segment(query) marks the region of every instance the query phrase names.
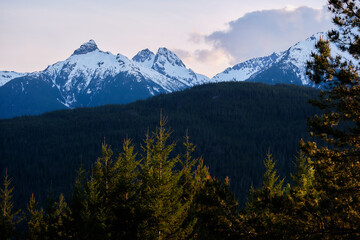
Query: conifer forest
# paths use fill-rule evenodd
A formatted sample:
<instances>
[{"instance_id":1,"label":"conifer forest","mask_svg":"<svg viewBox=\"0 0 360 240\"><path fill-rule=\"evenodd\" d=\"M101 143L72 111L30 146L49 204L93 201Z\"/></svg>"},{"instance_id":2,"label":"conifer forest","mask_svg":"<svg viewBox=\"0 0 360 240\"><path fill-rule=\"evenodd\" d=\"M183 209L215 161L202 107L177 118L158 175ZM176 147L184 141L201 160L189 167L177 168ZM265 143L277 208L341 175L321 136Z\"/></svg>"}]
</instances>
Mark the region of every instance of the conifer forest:
<instances>
[{"instance_id":1,"label":"conifer forest","mask_svg":"<svg viewBox=\"0 0 360 240\"><path fill-rule=\"evenodd\" d=\"M38 116L26 116L0 121L0 169L2 174L0 192L0 239L27 239L31 240L82 239L159 239L285 239L360 239L360 79L359 74L360 44L360 5L358 0L328 0L328 7L334 15L333 22L338 28L327 33L327 37L317 42L315 51L307 64L307 75L316 88L303 87L281 84L273 86L257 83L220 83L197 86L181 92L167 94L125 105L55 111ZM341 50L352 56L357 62L331 56L331 43L339 45ZM24 130L30 133L26 136L21 135ZM210 106L204 111L204 105Z\"/></svg>"}]
</instances>

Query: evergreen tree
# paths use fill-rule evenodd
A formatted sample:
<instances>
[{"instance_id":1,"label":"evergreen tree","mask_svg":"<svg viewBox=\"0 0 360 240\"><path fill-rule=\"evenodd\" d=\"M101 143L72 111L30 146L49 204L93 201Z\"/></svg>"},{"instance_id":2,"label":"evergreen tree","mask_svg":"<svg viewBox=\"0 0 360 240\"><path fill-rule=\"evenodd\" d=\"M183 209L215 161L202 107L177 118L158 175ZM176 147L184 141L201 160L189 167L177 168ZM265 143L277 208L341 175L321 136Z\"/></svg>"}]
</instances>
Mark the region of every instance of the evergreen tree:
<instances>
[{"instance_id":1,"label":"evergreen tree","mask_svg":"<svg viewBox=\"0 0 360 240\"><path fill-rule=\"evenodd\" d=\"M81 214L81 219L84 224L83 228L81 232L86 234L82 235L85 239L109 239L108 232L107 217L107 213L106 208L103 204L102 198L101 196L101 192L98 186L97 181L92 175L90 179L87 183L85 190L85 200L84 198Z\"/></svg>"},{"instance_id":2,"label":"evergreen tree","mask_svg":"<svg viewBox=\"0 0 360 240\"><path fill-rule=\"evenodd\" d=\"M105 167L109 168L110 166L102 163L106 162L109 163L109 152L112 156L111 148L110 150L104 143L102 146L102 157L97 160L90 176L88 180L86 180L86 173L81 168L78 172L78 176L75 182L75 185L70 204L72 216L74 224L72 226L72 233L76 239L110 239L110 233L109 222L112 217L110 210L111 193L106 191L106 179L98 176L107 171L101 168ZM105 199L105 194L108 194L107 203Z\"/></svg>"},{"instance_id":3,"label":"evergreen tree","mask_svg":"<svg viewBox=\"0 0 360 240\"><path fill-rule=\"evenodd\" d=\"M236 239L243 236L238 216L238 202L230 190L230 182L227 177L224 183L210 177L208 169L203 163L202 158L198 159L191 157L195 147L186 135L184 144L185 148L184 154L172 156L175 143L168 144L171 132L165 128L167 118L161 118L160 125L152 135L147 134L143 148L143 156L138 160L135 149L130 140L126 139L123 144L123 149L114 162L112 149L105 144L102 145L102 156L95 162L90 177L81 167L78 173L69 205L65 202L65 198L61 194L57 202L50 193L46 208L39 211L33 194L27 207L27 239L147 239ZM5 192L9 192L9 182L6 175ZM8 193L1 196L11 196Z\"/></svg>"},{"instance_id":4,"label":"evergreen tree","mask_svg":"<svg viewBox=\"0 0 360 240\"><path fill-rule=\"evenodd\" d=\"M27 206L28 215L27 216L27 226L28 228L27 239L32 240L37 240L44 239L45 232L46 230L46 226L44 210L42 209L39 211L37 208L37 204L34 195L32 195L29 202Z\"/></svg>"},{"instance_id":5,"label":"evergreen tree","mask_svg":"<svg viewBox=\"0 0 360 240\"><path fill-rule=\"evenodd\" d=\"M295 166L296 170L296 174L291 174L291 176L293 183L291 187L289 183L285 190L284 200L282 208L279 212L281 213L279 217L282 217L287 220L282 225L284 230L282 239L287 239L291 238L298 239L317 239L321 236L317 232L319 228L319 195L314 187L315 177L315 173L314 169L311 165L312 163L311 159L302 152L300 152L298 157L296 157L296 162Z\"/></svg>"},{"instance_id":6,"label":"evergreen tree","mask_svg":"<svg viewBox=\"0 0 360 240\"><path fill-rule=\"evenodd\" d=\"M123 144L123 150L120 154L115 164L117 171L115 189L111 196L112 202L112 209L114 217L111 231L113 239L136 239L136 234L137 226L139 218L138 199L137 193L139 186L139 181L138 183L140 161L136 159L137 155L131 142L132 140L126 139Z\"/></svg>"},{"instance_id":7,"label":"evergreen tree","mask_svg":"<svg viewBox=\"0 0 360 240\"><path fill-rule=\"evenodd\" d=\"M4 177L3 186L3 187L4 188L0 189L0 208L1 212L0 217L0 239L10 239L15 236L15 224L19 222L21 219L18 215L20 211L14 211L14 205L12 200L13 196L14 187L11 187L11 179L8 177L7 170ZM18 220L15 219L18 218Z\"/></svg>"},{"instance_id":8,"label":"evergreen tree","mask_svg":"<svg viewBox=\"0 0 360 240\"><path fill-rule=\"evenodd\" d=\"M283 232L283 227L286 222L287 218L283 211L285 204L284 191L283 185L284 179L280 180L275 167L275 163L270 153L268 153L264 162L264 165L266 170L264 174L263 184L262 188L257 189L251 188L250 192L249 199L246 205L246 214L244 217L246 223L249 228L248 233L250 237L255 237L255 239L282 239Z\"/></svg>"},{"instance_id":9,"label":"evergreen tree","mask_svg":"<svg viewBox=\"0 0 360 240\"><path fill-rule=\"evenodd\" d=\"M306 156L304 152L300 151L299 156L296 157L296 165L295 163L296 172L295 174L291 174L291 178L295 186L301 189L302 193L304 194L308 193L311 189L313 185L315 178L315 174L314 169L311 165L312 163L311 159L307 156Z\"/></svg>"},{"instance_id":10,"label":"evergreen tree","mask_svg":"<svg viewBox=\"0 0 360 240\"><path fill-rule=\"evenodd\" d=\"M227 177L224 183L221 183L218 179L208 177L205 181L203 185L200 189L195 198L195 214L197 221L195 226L194 239L239 239L242 231L239 220L237 217L238 211L238 204L237 200L229 188L230 181Z\"/></svg>"},{"instance_id":11,"label":"evergreen tree","mask_svg":"<svg viewBox=\"0 0 360 240\"><path fill-rule=\"evenodd\" d=\"M180 173L176 168L179 161L179 156L172 157L171 154L176 143L167 144L169 139L171 132L165 129L167 118L161 117L159 126L151 136L147 135L144 148L145 152L142 159L143 163L140 172L140 189L139 193L140 207L146 217L142 222L140 226L139 237L142 239L179 239L183 238L183 232L181 228L187 216L187 210L181 198L182 194L182 190L179 185Z\"/></svg>"},{"instance_id":12,"label":"evergreen tree","mask_svg":"<svg viewBox=\"0 0 360 240\"><path fill-rule=\"evenodd\" d=\"M54 201L50 196L46 210L45 220L46 224L45 227L45 231L43 235L44 239L67 239L71 238L70 228L69 224L71 221L71 213L63 195L61 194L58 201Z\"/></svg>"},{"instance_id":13,"label":"evergreen tree","mask_svg":"<svg viewBox=\"0 0 360 240\"><path fill-rule=\"evenodd\" d=\"M193 233L195 225L198 220L196 216L193 211L195 203L195 199L196 195L200 190L206 178L199 176L200 169L204 168L200 162L201 160L192 157L192 154L195 150L195 144L191 143L188 134L188 130L183 140L185 140L183 144L185 148L183 155L182 153L181 164L182 168L180 174L179 185L182 191L180 200L184 206L185 211L184 212L187 216L181 227L182 228L183 236L182 238L189 236ZM205 176L209 173L205 173L204 177ZM197 167L199 169L194 169Z\"/></svg>"},{"instance_id":14,"label":"evergreen tree","mask_svg":"<svg viewBox=\"0 0 360 240\"><path fill-rule=\"evenodd\" d=\"M81 167L78 171L74 186L72 192L69 204L71 211L71 218L74 220L70 226L72 234L75 239L89 239L88 235L89 231L85 228L87 228L87 223L84 216L87 211L87 206L88 206L85 202L87 197L85 193L87 185L86 176L86 171Z\"/></svg>"},{"instance_id":15,"label":"evergreen tree","mask_svg":"<svg viewBox=\"0 0 360 240\"><path fill-rule=\"evenodd\" d=\"M92 195L95 205L93 209L95 213L96 219L100 221L102 230L104 234L102 238L107 239L111 239L111 232L110 232L112 221L115 217L113 214L112 209L111 196L116 186L117 176L117 168L113 159L113 152L109 146L104 143L102 146L102 157L98 158L94 166L93 172L94 176L91 180L89 186L90 196Z\"/></svg>"},{"instance_id":16,"label":"evergreen tree","mask_svg":"<svg viewBox=\"0 0 360 240\"><path fill-rule=\"evenodd\" d=\"M323 111L322 115L316 116L309 121L310 134L319 139L320 143L310 142L301 142L301 149L311 157L312 161L311 165L315 172L315 180L314 185L319 197L319 212L318 221L322 222L316 232L320 233L322 239L355 239L360 237L360 135L360 79L358 73L359 67L358 62L360 55L360 42L359 35L360 19L359 2L355 0L329 0L329 9L335 14L334 23L340 27L328 33L329 40L322 39L316 44L318 53L313 53L313 61L308 63L308 72L310 79L316 83L322 83L324 89L321 94L319 100L312 102ZM347 52L354 58L354 62L344 60L339 57L333 58L330 53L330 41L339 45L343 51Z\"/></svg>"}]
</instances>

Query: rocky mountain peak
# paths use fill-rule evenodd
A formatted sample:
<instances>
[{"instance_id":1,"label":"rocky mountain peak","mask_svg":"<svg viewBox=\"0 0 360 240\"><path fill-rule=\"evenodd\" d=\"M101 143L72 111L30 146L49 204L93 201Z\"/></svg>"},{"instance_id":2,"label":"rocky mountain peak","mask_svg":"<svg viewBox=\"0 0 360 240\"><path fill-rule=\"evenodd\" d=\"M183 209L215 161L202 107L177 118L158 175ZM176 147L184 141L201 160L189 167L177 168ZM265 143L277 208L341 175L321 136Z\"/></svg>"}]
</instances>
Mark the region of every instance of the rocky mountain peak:
<instances>
[{"instance_id":1,"label":"rocky mountain peak","mask_svg":"<svg viewBox=\"0 0 360 240\"><path fill-rule=\"evenodd\" d=\"M155 63L159 63L162 65L164 65L166 61L167 62L174 66L178 66L186 68L185 64L176 56L176 54L166 48L162 47L164 48L159 48L159 49L155 57Z\"/></svg>"},{"instance_id":2,"label":"rocky mountain peak","mask_svg":"<svg viewBox=\"0 0 360 240\"><path fill-rule=\"evenodd\" d=\"M97 45L94 40L89 40L89 41L83 44L77 49L74 51L73 55L77 55L86 54L90 52L92 52L98 49Z\"/></svg>"},{"instance_id":3,"label":"rocky mountain peak","mask_svg":"<svg viewBox=\"0 0 360 240\"><path fill-rule=\"evenodd\" d=\"M134 61L139 62L143 62L151 60L154 58L155 54L147 48L145 49L140 51L131 59Z\"/></svg>"},{"instance_id":4,"label":"rocky mountain peak","mask_svg":"<svg viewBox=\"0 0 360 240\"><path fill-rule=\"evenodd\" d=\"M151 68L154 62L155 56L155 54L151 51L148 49L144 49L137 53L132 59L132 60L148 67Z\"/></svg>"}]
</instances>

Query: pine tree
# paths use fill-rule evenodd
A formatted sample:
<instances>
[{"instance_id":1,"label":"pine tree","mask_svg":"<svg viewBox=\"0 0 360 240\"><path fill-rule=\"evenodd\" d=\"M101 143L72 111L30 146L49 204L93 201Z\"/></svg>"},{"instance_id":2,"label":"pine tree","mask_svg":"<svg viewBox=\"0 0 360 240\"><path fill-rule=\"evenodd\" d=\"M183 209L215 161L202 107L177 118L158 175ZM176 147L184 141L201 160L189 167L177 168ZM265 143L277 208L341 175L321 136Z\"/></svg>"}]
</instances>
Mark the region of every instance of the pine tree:
<instances>
[{"instance_id":1,"label":"pine tree","mask_svg":"<svg viewBox=\"0 0 360 240\"><path fill-rule=\"evenodd\" d=\"M314 169L311 165L312 163L311 159L302 152L296 158L296 165L295 163L296 173L291 175L293 183L292 185L288 184L285 190L283 205L278 211L279 217L287 220L282 224L283 230L283 239L287 239L291 238L298 239L317 239L321 236L316 233L319 228L319 223L318 219L319 213L319 195L314 187L315 177L315 173Z\"/></svg>"},{"instance_id":2,"label":"pine tree","mask_svg":"<svg viewBox=\"0 0 360 240\"><path fill-rule=\"evenodd\" d=\"M46 228L45 216L44 215L44 210L42 209L39 211L37 208L37 204L34 196L32 193L32 195L29 202L27 206L28 215L27 216L27 226L28 228L27 239L32 240L37 240L44 239L45 232Z\"/></svg>"},{"instance_id":3,"label":"pine tree","mask_svg":"<svg viewBox=\"0 0 360 240\"><path fill-rule=\"evenodd\" d=\"M20 217L18 215L20 211L15 211L13 210L14 206L12 199L12 195L15 187L11 187L11 180L8 175L6 170L3 183L3 187L4 188L0 189L0 208L1 212L0 217L0 239L10 239L15 236L15 224L18 223L21 218L18 220L15 219Z\"/></svg>"},{"instance_id":4,"label":"pine tree","mask_svg":"<svg viewBox=\"0 0 360 240\"><path fill-rule=\"evenodd\" d=\"M116 181L116 167L114 162L112 158L113 154L113 152L109 146L104 143L102 146L102 157L97 160L95 164L93 172L94 172L94 177L97 181L97 184L99 184L100 195L102 199L104 206L108 207L109 205L110 197L111 193L114 189Z\"/></svg>"},{"instance_id":5,"label":"pine tree","mask_svg":"<svg viewBox=\"0 0 360 240\"><path fill-rule=\"evenodd\" d=\"M197 194L195 198L195 208L194 210L197 221L194 230L194 239L239 239L242 230L239 221L237 217L238 213L238 204L237 200L230 189L230 181L227 177L223 183L215 178L210 178L209 174L202 186Z\"/></svg>"},{"instance_id":6,"label":"pine tree","mask_svg":"<svg viewBox=\"0 0 360 240\"><path fill-rule=\"evenodd\" d=\"M136 233L139 215L138 204L138 199L137 192L139 187L139 183L138 179L139 175L139 169L140 161L136 159L137 155L132 144L130 139L125 139L123 145L123 150L120 154L115 164L117 170L115 188L111 196L112 201L111 205L114 218L112 221L112 239L132 239L136 238Z\"/></svg>"},{"instance_id":7,"label":"pine tree","mask_svg":"<svg viewBox=\"0 0 360 240\"><path fill-rule=\"evenodd\" d=\"M170 156L176 143L167 143L171 134L165 127L167 118L161 117L159 126L151 136L147 135L143 148L145 152L142 161L140 180L140 189L139 193L140 207L142 209L144 218L140 226L140 239L179 239L183 236L181 227L186 218L186 207L181 200L182 191L179 185L180 176L180 171L176 171L176 167L179 162L179 156L172 157Z\"/></svg>"},{"instance_id":8,"label":"pine tree","mask_svg":"<svg viewBox=\"0 0 360 240\"><path fill-rule=\"evenodd\" d=\"M286 222L287 218L283 211L285 204L285 200L284 196L285 190L283 186L284 179L280 180L275 167L275 163L270 153L268 153L264 162L264 165L266 170L264 174L263 184L262 188L257 189L251 188L248 201L245 208L246 215L244 216L246 224L248 227L248 232L249 237L255 237L255 239L282 239L283 226Z\"/></svg>"},{"instance_id":9,"label":"pine tree","mask_svg":"<svg viewBox=\"0 0 360 240\"><path fill-rule=\"evenodd\" d=\"M304 152L300 151L299 156L296 157L296 162L295 166L296 172L295 174L291 174L291 178L293 182L294 187L296 187L300 190L302 195L305 195L312 191L315 179L315 172L313 167L312 166L312 162L310 158L311 157L306 156Z\"/></svg>"},{"instance_id":10,"label":"pine tree","mask_svg":"<svg viewBox=\"0 0 360 240\"><path fill-rule=\"evenodd\" d=\"M106 204L105 200L104 189L100 190L100 187L105 185L100 183L103 182L103 179L99 179L92 173L88 180L86 180L86 173L80 168L76 181L71 203L70 204L73 221L74 224L71 227L73 236L77 239L110 239L109 221L108 217L111 218L110 209L110 203ZM102 165L98 163L97 167L102 167ZM108 201L111 198L109 193ZM99 158L96 164L101 159ZM103 151L104 153L109 151Z\"/></svg>"},{"instance_id":11,"label":"pine tree","mask_svg":"<svg viewBox=\"0 0 360 240\"><path fill-rule=\"evenodd\" d=\"M75 239L89 239L88 235L89 231L87 228L87 224L84 218L85 212L87 213L86 194L85 195L87 184L86 177L87 173L81 166L77 173L77 177L76 177L69 204L69 208L71 209L71 218L74 220L70 227L70 231L71 231Z\"/></svg>"},{"instance_id":12,"label":"pine tree","mask_svg":"<svg viewBox=\"0 0 360 240\"><path fill-rule=\"evenodd\" d=\"M44 239L67 239L71 238L70 228L69 227L69 223L71 223L71 214L64 197L61 193L57 202L50 198L48 201L45 218L46 225L45 227L46 229L43 235Z\"/></svg>"},{"instance_id":13,"label":"pine tree","mask_svg":"<svg viewBox=\"0 0 360 240\"><path fill-rule=\"evenodd\" d=\"M329 9L335 14L334 23L340 27L328 33L329 40L321 39L316 45L318 53L313 53L313 60L308 63L308 72L310 79L316 83L321 83L324 89L320 95L320 99L312 102L322 110L322 114L313 118L309 121L310 135L319 139L318 144L314 142L301 142L301 149L312 158L311 165L315 172L315 188L319 195L319 209L320 213L318 217L321 224L316 232L321 233L322 239L355 239L360 237L360 135L360 79L358 73L359 67L358 62L360 55L360 42L359 37L360 17L359 4L357 0L329 0ZM344 60L339 57L331 57L330 41L337 44L344 51L353 56L354 62Z\"/></svg>"},{"instance_id":14,"label":"pine tree","mask_svg":"<svg viewBox=\"0 0 360 240\"><path fill-rule=\"evenodd\" d=\"M183 238L185 238L193 233L195 225L198 220L193 212L192 213L195 203L195 195L199 192L201 188L203 183L205 182L206 178L197 177L199 174L200 169L196 170L196 167L201 168L203 167L199 164L201 160L192 157L192 154L195 150L196 146L190 142L190 139L188 135L188 131L186 131L183 144L185 148L184 150L184 154L182 154L181 162L182 168L180 172L179 186L181 189L181 196L180 200L184 206L185 211L184 212L187 216L181 227L182 228Z\"/></svg>"}]
</instances>

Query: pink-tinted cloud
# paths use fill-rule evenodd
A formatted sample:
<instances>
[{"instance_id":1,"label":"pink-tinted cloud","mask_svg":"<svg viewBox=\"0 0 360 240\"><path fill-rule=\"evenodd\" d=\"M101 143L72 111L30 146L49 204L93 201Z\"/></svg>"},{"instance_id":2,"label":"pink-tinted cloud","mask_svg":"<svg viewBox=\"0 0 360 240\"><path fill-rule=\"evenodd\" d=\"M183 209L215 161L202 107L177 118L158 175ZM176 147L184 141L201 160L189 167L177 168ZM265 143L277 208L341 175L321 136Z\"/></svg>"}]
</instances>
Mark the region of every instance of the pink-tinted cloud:
<instances>
[{"instance_id":1,"label":"pink-tinted cloud","mask_svg":"<svg viewBox=\"0 0 360 240\"><path fill-rule=\"evenodd\" d=\"M225 31L217 31L204 37L205 41L212 44L215 49L222 49L231 55L234 59L233 63L237 63L246 60L250 58L262 56L276 52L285 50L299 41L303 40L315 33L328 30L332 27L331 20L331 16L326 9L314 9L306 7L301 7L294 9L267 10L261 11L251 12L236 20L229 23L229 28Z\"/></svg>"}]
</instances>

